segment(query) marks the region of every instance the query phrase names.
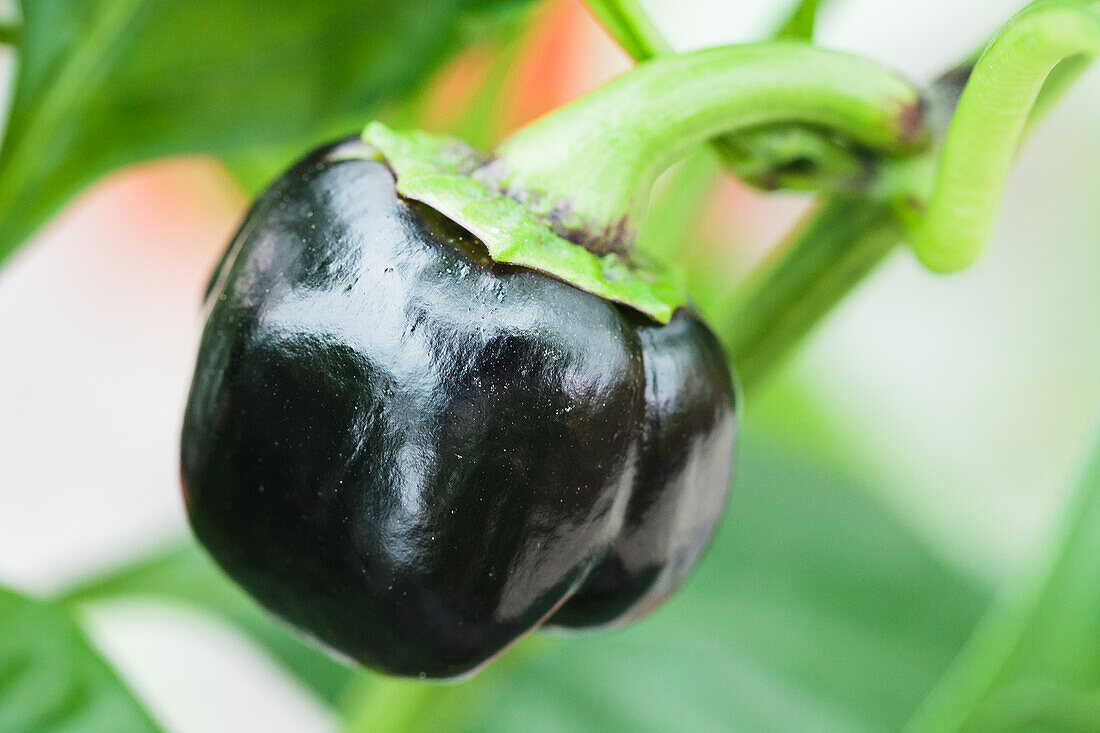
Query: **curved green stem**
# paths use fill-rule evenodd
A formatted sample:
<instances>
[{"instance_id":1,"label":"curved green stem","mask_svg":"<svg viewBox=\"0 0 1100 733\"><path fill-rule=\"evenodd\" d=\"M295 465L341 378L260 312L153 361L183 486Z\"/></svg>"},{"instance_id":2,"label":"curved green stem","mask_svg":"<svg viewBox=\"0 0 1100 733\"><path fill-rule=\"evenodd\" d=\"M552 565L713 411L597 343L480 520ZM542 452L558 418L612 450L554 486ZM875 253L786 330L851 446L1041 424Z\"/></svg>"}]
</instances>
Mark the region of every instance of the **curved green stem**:
<instances>
[{"instance_id":1,"label":"curved green stem","mask_svg":"<svg viewBox=\"0 0 1100 733\"><path fill-rule=\"evenodd\" d=\"M910 84L873 62L845 54L817 49L797 41L733 46L653 59L560 111L543 118L504 141L497 149L497 159L479 173L567 231L580 233L582 242L594 250L629 249L655 177L692 147L720 134L773 123L804 123L829 129L870 148L895 155L917 148L924 140L920 95Z\"/></svg>"},{"instance_id":2,"label":"curved green stem","mask_svg":"<svg viewBox=\"0 0 1100 733\"><path fill-rule=\"evenodd\" d=\"M872 187L876 166L873 158L820 130L800 125L776 125L720 137L711 141L711 146L723 164L742 180L761 189L825 190L852 193ZM670 46L636 0L586 0L589 8L619 44L638 63L660 54L672 51ZM772 36L779 38L810 40L818 11L823 3L812 0L802 0Z\"/></svg>"},{"instance_id":3,"label":"curved green stem","mask_svg":"<svg viewBox=\"0 0 1100 733\"><path fill-rule=\"evenodd\" d=\"M1094 56L1100 52L1100 2L1084 3L1066 0L1049 0L1033 4L1013 18L987 48L978 61L958 105L942 149L928 206L911 235L913 249L928 268L944 273L965 268L976 259L990 234L1008 173L1039 94L1049 74L1064 60L1078 56Z\"/></svg>"},{"instance_id":4,"label":"curved green stem","mask_svg":"<svg viewBox=\"0 0 1100 733\"><path fill-rule=\"evenodd\" d=\"M807 335L903 241L905 232L894 212L897 193L914 190L930 178L932 159L927 153L893 161L881 169L875 187L881 189L874 198L836 195L825 201L802 221L783 245L776 249L735 292L719 323L732 362L737 365L743 388L748 399L783 364ZM967 62L948 71L933 83L926 94L925 118L934 135L941 136L959 99L971 66Z\"/></svg>"}]
</instances>

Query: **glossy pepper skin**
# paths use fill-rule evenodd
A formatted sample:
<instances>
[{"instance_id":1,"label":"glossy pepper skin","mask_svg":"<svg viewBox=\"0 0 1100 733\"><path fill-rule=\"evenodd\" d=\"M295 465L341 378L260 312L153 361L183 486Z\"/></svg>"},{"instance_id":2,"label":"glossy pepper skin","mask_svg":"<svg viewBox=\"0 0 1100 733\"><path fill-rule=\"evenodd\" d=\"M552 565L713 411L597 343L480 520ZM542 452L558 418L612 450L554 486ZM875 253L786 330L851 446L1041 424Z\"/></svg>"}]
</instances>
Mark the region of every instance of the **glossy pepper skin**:
<instances>
[{"instance_id":1,"label":"glossy pepper skin","mask_svg":"<svg viewBox=\"0 0 1100 733\"><path fill-rule=\"evenodd\" d=\"M684 579L712 535L726 500L736 428L730 375L718 342L696 316L682 308L666 326L539 272L491 262L477 239L431 209L398 197L390 170L357 141L320 149L290 170L255 203L215 273L207 298L208 315L182 433L182 471L186 507L196 535L228 573L268 608L364 665L403 676L445 678L469 674L539 624L579 627L607 625L635 617L660 602Z\"/></svg>"}]
</instances>

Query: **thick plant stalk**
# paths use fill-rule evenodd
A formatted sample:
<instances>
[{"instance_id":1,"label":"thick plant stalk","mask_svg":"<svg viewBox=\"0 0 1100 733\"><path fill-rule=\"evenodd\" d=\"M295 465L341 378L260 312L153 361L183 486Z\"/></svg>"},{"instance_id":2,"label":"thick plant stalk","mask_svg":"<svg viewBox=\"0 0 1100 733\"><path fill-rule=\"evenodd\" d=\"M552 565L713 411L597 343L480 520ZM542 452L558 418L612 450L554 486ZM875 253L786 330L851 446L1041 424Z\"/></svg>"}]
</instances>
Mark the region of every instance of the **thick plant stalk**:
<instances>
[{"instance_id":1,"label":"thick plant stalk","mask_svg":"<svg viewBox=\"0 0 1100 733\"><path fill-rule=\"evenodd\" d=\"M678 56L664 56L646 62L591 94L517 132L497 148L497 157L481 175L565 229L590 233L604 249L629 248L657 175L691 148L723 133L777 123L809 124L836 131L840 136L885 154L901 154L919 149L926 140L920 95L909 83L873 62L845 54L817 49L797 41L720 47Z\"/></svg>"},{"instance_id":2,"label":"thick plant stalk","mask_svg":"<svg viewBox=\"0 0 1100 733\"><path fill-rule=\"evenodd\" d=\"M834 197L812 212L787 242L776 251L739 290L733 305L722 318L722 331L731 362L736 365L743 393L751 397L779 365L783 364L809 331L886 257L900 242L902 229L887 206L854 198Z\"/></svg>"},{"instance_id":3,"label":"thick plant stalk","mask_svg":"<svg viewBox=\"0 0 1100 733\"><path fill-rule=\"evenodd\" d=\"M851 194L870 189L874 181L875 158L822 130L803 125L770 125L772 126L721 136L711 141L711 147L725 166L739 178L752 185L765 190L785 189L838 191ZM672 48L635 0L586 0L587 7L635 62L642 62L660 54L672 52ZM822 4L812 0L802 0L774 35L774 39L811 39L817 12Z\"/></svg>"},{"instance_id":4,"label":"thick plant stalk","mask_svg":"<svg viewBox=\"0 0 1100 733\"><path fill-rule=\"evenodd\" d=\"M1049 74L1064 60L1100 54L1100 3L1085 4L1065 0L1034 3L1013 18L987 48L978 61L958 105L944 142L928 207L911 234L912 245L920 260L933 271L950 272L965 268L977 258L992 229L1008 173L1038 97Z\"/></svg>"},{"instance_id":5,"label":"thick plant stalk","mask_svg":"<svg viewBox=\"0 0 1100 733\"><path fill-rule=\"evenodd\" d=\"M870 201L867 197L833 195L808 214L787 239L738 288L719 324L732 362L737 365L742 387L749 399L790 356L811 331L904 240L905 231L887 194ZM965 63L943 74L927 92L925 116L934 136L941 138L971 68ZM927 153L895 163L896 169L886 168L884 178L909 191L913 179L927 180L932 160Z\"/></svg>"}]
</instances>

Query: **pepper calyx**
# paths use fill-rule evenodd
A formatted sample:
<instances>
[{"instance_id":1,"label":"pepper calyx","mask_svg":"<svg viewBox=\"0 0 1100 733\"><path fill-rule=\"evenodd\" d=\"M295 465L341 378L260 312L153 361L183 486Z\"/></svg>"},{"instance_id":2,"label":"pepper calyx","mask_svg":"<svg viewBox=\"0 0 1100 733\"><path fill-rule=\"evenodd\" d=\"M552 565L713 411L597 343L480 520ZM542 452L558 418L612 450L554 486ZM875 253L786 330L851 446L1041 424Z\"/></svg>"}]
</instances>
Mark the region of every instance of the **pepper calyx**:
<instances>
[{"instance_id":1,"label":"pepper calyx","mask_svg":"<svg viewBox=\"0 0 1100 733\"><path fill-rule=\"evenodd\" d=\"M399 195L429 205L482 240L492 260L538 270L600 297L633 308L660 323L667 323L677 308L687 303L686 293L671 271L636 254L593 252L557 233L552 214L541 214L474 175L491 161L489 156L457 139L418 131L394 131L379 122L371 122L361 135L394 174Z\"/></svg>"}]
</instances>

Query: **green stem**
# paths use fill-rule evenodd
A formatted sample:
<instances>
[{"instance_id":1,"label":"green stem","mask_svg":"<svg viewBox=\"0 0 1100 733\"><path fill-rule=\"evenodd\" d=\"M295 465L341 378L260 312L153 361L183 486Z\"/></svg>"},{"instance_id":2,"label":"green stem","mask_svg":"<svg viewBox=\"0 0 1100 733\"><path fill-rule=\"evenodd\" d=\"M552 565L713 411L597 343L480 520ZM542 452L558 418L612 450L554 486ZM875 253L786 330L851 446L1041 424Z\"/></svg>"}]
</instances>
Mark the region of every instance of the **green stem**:
<instances>
[{"instance_id":1,"label":"green stem","mask_svg":"<svg viewBox=\"0 0 1100 733\"><path fill-rule=\"evenodd\" d=\"M882 188L876 197L835 196L825 201L796 228L785 244L772 253L739 288L720 325L733 363L737 365L743 389L750 395L789 358L801 341L818 325L833 308L903 241L905 231L894 214L896 193L917 189L930 178L931 154L922 154L895 161L883 167L876 187ZM961 93L970 67L964 64L942 75L927 91L925 117L934 135L941 137Z\"/></svg>"},{"instance_id":2,"label":"green stem","mask_svg":"<svg viewBox=\"0 0 1100 733\"><path fill-rule=\"evenodd\" d=\"M740 290L723 330L747 391L751 392L788 357L797 345L866 274L907 236L898 222L920 209L923 193L928 191L935 176L934 157L928 153L888 162L879 172L875 201L833 198L811 216L780 251L764 262ZM970 74L972 63L966 62L943 75L929 90L925 117L936 138L945 136ZM1075 58L1060 63L1047 79L1027 120L1025 133L1033 129L1042 114L1051 108L1085 67ZM892 217L886 206L895 211Z\"/></svg>"},{"instance_id":3,"label":"green stem","mask_svg":"<svg viewBox=\"0 0 1100 733\"><path fill-rule=\"evenodd\" d=\"M587 0L586 4L591 12L632 58L637 61L645 60L654 56L672 51L671 47L636 0Z\"/></svg>"},{"instance_id":4,"label":"green stem","mask_svg":"<svg viewBox=\"0 0 1100 733\"><path fill-rule=\"evenodd\" d=\"M819 7L817 0L801 0L787 19L774 35L779 38L800 38L808 41L812 39Z\"/></svg>"},{"instance_id":5,"label":"green stem","mask_svg":"<svg viewBox=\"0 0 1100 733\"><path fill-rule=\"evenodd\" d=\"M887 206L853 198L835 197L811 214L788 242L773 253L743 285L723 321L726 346L732 363L736 365L743 391L750 396L783 363L811 330L901 242L902 230Z\"/></svg>"},{"instance_id":6,"label":"green stem","mask_svg":"<svg viewBox=\"0 0 1100 733\"><path fill-rule=\"evenodd\" d=\"M1095 572L1096 558L1100 556L1100 425L1098 421L1087 462L1070 499L1063 522L1031 568L996 601L949 670L906 727L910 733L944 733L965 730L1051 730L1050 725L1068 712L1065 702L1094 692L1100 680L1100 574ZM1093 716L1091 724L1057 728L1061 730L1095 730L1099 719Z\"/></svg>"},{"instance_id":7,"label":"green stem","mask_svg":"<svg viewBox=\"0 0 1100 733\"><path fill-rule=\"evenodd\" d=\"M656 176L692 147L720 134L773 123L803 123L831 129L865 146L893 155L917 149L924 139L920 96L910 84L873 62L845 54L817 49L798 42L776 42L715 48L684 55L660 57L644 63L595 92L519 131L497 148L498 158L481 174L536 211L560 223L565 230L581 232L582 242L596 250L630 248Z\"/></svg>"},{"instance_id":8,"label":"green stem","mask_svg":"<svg viewBox=\"0 0 1100 733\"><path fill-rule=\"evenodd\" d=\"M928 207L910 235L915 252L924 264L935 271L950 272L964 268L975 260L989 237L1009 171L1039 94L1049 74L1067 58L1100 54L1100 3L1083 4L1069 0L1049 0L1031 5L1011 20L980 57L955 112L942 149ZM1069 79L1081 64L1071 65Z\"/></svg>"},{"instance_id":9,"label":"green stem","mask_svg":"<svg viewBox=\"0 0 1100 733\"><path fill-rule=\"evenodd\" d=\"M828 135L826 131L798 125L778 125L720 137L711 141L711 146L724 165L745 182L765 190L787 189L836 191L851 193L870 188L874 177L874 159ZM662 53L670 52L671 47L635 0L587 0L588 7L620 45L638 63ZM810 39L821 2L802 0L775 33L773 37Z\"/></svg>"}]
</instances>

